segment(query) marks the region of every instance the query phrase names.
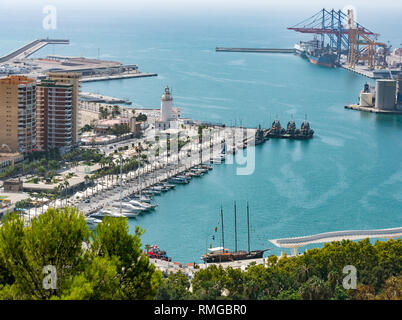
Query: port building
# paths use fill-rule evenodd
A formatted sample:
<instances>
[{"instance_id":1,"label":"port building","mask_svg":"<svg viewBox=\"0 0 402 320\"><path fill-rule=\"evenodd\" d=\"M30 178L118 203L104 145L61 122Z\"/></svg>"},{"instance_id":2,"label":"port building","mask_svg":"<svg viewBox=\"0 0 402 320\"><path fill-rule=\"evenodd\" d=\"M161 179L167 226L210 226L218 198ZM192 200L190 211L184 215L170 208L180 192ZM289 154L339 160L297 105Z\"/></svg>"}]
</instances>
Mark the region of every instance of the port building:
<instances>
[{"instance_id":1,"label":"port building","mask_svg":"<svg viewBox=\"0 0 402 320\"><path fill-rule=\"evenodd\" d=\"M366 83L359 96L359 104L346 105L345 108L349 109L387 114L402 114L402 77L395 79L377 79L375 87L371 86Z\"/></svg>"}]
</instances>

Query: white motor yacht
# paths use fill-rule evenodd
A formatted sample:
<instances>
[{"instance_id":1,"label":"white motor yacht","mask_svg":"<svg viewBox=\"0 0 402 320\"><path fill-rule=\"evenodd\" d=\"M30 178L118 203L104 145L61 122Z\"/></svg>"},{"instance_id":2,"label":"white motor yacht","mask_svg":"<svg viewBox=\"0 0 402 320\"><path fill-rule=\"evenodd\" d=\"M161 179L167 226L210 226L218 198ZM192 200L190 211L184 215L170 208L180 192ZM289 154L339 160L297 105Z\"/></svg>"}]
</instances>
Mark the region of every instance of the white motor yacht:
<instances>
[{"instance_id":1,"label":"white motor yacht","mask_svg":"<svg viewBox=\"0 0 402 320\"><path fill-rule=\"evenodd\" d=\"M155 204L151 204L143 202L136 200L130 200L129 203L135 206L144 208L150 210L148 209L152 209L156 207L156 205Z\"/></svg>"},{"instance_id":2,"label":"white motor yacht","mask_svg":"<svg viewBox=\"0 0 402 320\"><path fill-rule=\"evenodd\" d=\"M102 220L96 218L91 216L87 217L85 219L89 228L92 229L94 229L95 228L97 224L102 222Z\"/></svg>"},{"instance_id":3,"label":"white motor yacht","mask_svg":"<svg viewBox=\"0 0 402 320\"><path fill-rule=\"evenodd\" d=\"M142 207L136 206L127 202L122 202L121 205L123 211L124 209L124 213L127 217L128 215L126 214L134 214L131 216L136 216L140 213L146 210ZM116 202L112 204L113 207L118 209L119 211L120 209L120 202Z\"/></svg>"},{"instance_id":4,"label":"white motor yacht","mask_svg":"<svg viewBox=\"0 0 402 320\"><path fill-rule=\"evenodd\" d=\"M120 214L116 209L110 210L112 209L103 209L99 211L90 215L90 217L94 218L98 218L101 219L104 217L117 217L115 218L122 217L127 217L123 214Z\"/></svg>"}]
</instances>

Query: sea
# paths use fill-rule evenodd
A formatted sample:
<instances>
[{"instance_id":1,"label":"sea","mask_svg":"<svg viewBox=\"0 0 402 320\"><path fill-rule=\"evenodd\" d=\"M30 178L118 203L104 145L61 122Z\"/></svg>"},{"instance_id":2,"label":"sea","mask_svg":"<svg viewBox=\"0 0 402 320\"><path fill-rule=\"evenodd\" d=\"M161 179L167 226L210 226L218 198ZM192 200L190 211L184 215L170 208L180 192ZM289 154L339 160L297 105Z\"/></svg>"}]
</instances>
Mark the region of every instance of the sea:
<instances>
[{"instance_id":1,"label":"sea","mask_svg":"<svg viewBox=\"0 0 402 320\"><path fill-rule=\"evenodd\" d=\"M158 108L164 87L172 87L174 104L182 109L183 116L202 121L266 128L277 118L284 127L292 117L298 127L306 118L315 132L313 139L306 141L271 140L255 147L255 166L249 175L238 175L238 163L216 165L208 174L194 179L187 185L179 185L173 190L155 197L158 209L128 221L131 233L137 225L144 230L142 244L158 244L175 262L201 262L200 257L208 247L221 246L220 209L224 213L225 247L234 250L234 201L237 207L238 249L247 249L246 205L250 207L250 236L252 249L271 248L264 256L290 251L273 246L269 240L286 237L294 237L341 230L402 227L402 116L373 114L344 109L345 104L358 103L358 94L366 82L374 84L372 80L339 68L331 69L314 65L293 54L229 53L215 52L216 46L291 48L296 42L312 38L286 29L318 12L322 6L258 7L258 3L250 8L246 4L215 9L204 6L179 8L165 4L162 8L130 5L125 7L108 4L88 6L69 6L66 2L40 1L20 6L10 0L0 4L0 56L36 39L45 37L70 39L70 45L51 45L37 52L33 57L44 57L48 54L97 58L138 65L141 72L158 73L157 77L86 83L82 84L82 90L129 99L135 108ZM369 7L359 9L359 23L381 34L380 39L396 47L400 44L402 10ZM44 8L48 3L57 7L57 29L43 29Z\"/></svg>"}]
</instances>

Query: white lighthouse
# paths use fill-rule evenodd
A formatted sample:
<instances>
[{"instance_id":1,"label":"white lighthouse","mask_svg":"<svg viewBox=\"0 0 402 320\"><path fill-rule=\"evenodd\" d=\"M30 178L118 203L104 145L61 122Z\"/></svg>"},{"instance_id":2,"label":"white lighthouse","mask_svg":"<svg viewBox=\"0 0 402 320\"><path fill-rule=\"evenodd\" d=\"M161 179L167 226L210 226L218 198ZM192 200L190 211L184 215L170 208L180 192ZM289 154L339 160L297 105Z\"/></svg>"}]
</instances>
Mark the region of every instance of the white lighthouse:
<instances>
[{"instance_id":1,"label":"white lighthouse","mask_svg":"<svg viewBox=\"0 0 402 320\"><path fill-rule=\"evenodd\" d=\"M172 103L173 99L170 92L169 87L165 87L164 93L163 94L161 98L161 121L168 121L173 120L173 112Z\"/></svg>"}]
</instances>

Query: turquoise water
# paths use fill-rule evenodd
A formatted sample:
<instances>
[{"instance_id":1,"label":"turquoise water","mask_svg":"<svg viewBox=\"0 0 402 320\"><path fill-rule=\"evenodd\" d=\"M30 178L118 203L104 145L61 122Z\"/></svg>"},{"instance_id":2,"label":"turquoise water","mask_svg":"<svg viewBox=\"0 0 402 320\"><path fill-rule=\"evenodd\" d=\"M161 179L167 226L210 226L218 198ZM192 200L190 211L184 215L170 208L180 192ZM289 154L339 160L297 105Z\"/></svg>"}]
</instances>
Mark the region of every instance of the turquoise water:
<instances>
[{"instance_id":1,"label":"turquoise water","mask_svg":"<svg viewBox=\"0 0 402 320\"><path fill-rule=\"evenodd\" d=\"M267 240L282 237L299 236L336 230L398 227L402 225L402 147L402 117L367 114L344 109L345 104L357 102L357 96L367 79L341 69L329 69L313 65L294 55L274 54L215 53L215 46L271 47L291 47L301 36L285 29L312 14L318 8L281 12L230 12L225 15L219 12L206 17L195 15L190 17L181 15L165 17L111 12L109 16L98 10L84 19L84 11L71 11L65 16L60 9L59 30L45 33L38 22L41 10L28 21L29 28L19 23L23 16L14 17L15 26L8 25L4 12L0 10L0 55L36 38L49 35L70 38L71 46L48 47L36 55L43 56L48 53L96 57L100 47L100 58L138 64L141 71L158 73L159 77L84 84L81 89L131 99L137 107L159 107L159 99L165 85L172 86L175 104L183 109L183 116L214 122L239 123L253 127L260 124L266 127L277 116L285 126L292 115L299 127L306 114L316 134L311 141L268 140L264 145L256 146L256 162L254 174L244 176L236 175L236 165L215 165L213 171L157 198L158 209L129 222L132 231L136 224L146 229L142 243L159 244L175 260L183 262L198 261L208 244L219 245L220 235L219 230L215 242L211 238L219 220L219 211L222 204L225 216L225 243L230 249L234 247L233 224L233 201L237 201L238 215L239 247L247 249L246 200L250 203L252 248L270 247L275 255L281 252ZM376 22L375 27L390 40L398 41L397 28L392 28L388 22L383 25ZM388 21L397 21L401 14L390 12ZM364 25L370 26L369 14L361 16Z\"/></svg>"}]
</instances>

